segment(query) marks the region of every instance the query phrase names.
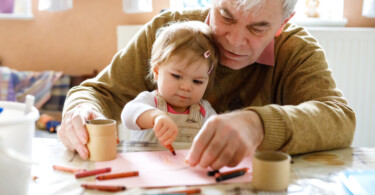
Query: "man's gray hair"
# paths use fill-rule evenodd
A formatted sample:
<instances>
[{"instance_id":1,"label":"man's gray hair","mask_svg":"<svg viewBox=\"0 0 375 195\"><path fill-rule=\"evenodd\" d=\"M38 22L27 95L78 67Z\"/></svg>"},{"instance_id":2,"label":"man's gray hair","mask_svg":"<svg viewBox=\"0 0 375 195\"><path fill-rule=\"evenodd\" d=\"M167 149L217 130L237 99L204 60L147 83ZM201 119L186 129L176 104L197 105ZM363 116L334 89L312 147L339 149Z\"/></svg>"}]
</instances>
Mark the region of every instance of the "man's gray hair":
<instances>
[{"instance_id":1,"label":"man's gray hair","mask_svg":"<svg viewBox=\"0 0 375 195\"><path fill-rule=\"evenodd\" d=\"M233 0L234 4L238 8L245 11L250 10L253 8L257 9L261 8L265 1L266 0ZM279 0L278 1L281 1L282 5L283 13L283 19L286 19L291 16L291 15L294 11L295 6L297 2L297 0ZM213 0L214 3L219 3L222 1L226 1L224 0ZM271 0L272 1L277 1L277 0Z\"/></svg>"}]
</instances>

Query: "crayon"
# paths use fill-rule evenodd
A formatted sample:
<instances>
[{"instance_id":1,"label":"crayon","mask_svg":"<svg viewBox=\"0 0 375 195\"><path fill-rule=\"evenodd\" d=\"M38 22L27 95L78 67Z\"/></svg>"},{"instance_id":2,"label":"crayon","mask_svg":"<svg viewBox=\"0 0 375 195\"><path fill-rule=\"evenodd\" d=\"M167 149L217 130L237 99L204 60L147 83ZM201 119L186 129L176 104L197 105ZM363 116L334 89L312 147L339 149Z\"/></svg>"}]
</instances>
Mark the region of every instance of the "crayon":
<instances>
[{"instance_id":1,"label":"crayon","mask_svg":"<svg viewBox=\"0 0 375 195\"><path fill-rule=\"evenodd\" d=\"M89 184L81 184L81 188L82 187L86 189L91 189L95 190L104 191L113 192L122 191L126 190L126 187L125 186L115 185L105 185Z\"/></svg>"},{"instance_id":2,"label":"crayon","mask_svg":"<svg viewBox=\"0 0 375 195\"><path fill-rule=\"evenodd\" d=\"M216 181L218 182L229 179L241 176L245 174L247 172L243 171L239 171L237 172L236 172L224 175L220 175L220 176L215 178Z\"/></svg>"},{"instance_id":3,"label":"crayon","mask_svg":"<svg viewBox=\"0 0 375 195\"><path fill-rule=\"evenodd\" d=\"M215 176L216 173L219 173L219 170L211 170L213 171L208 171L207 174L209 176Z\"/></svg>"},{"instance_id":4,"label":"crayon","mask_svg":"<svg viewBox=\"0 0 375 195\"><path fill-rule=\"evenodd\" d=\"M57 165L53 165L53 169L56 170L60 171L73 173L86 171L86 169L79 169L67 167Z\"/></svg>"},{"instance_id":5,"label":"crayon","mask_svg":"<svg viewBox=\"0 0 375 195\"><path fill-rule=\"evenodd\" d=\"M35 181L37 181L39 177L37 176L32 176L32 180Z\"/></svg>"},{"instance_id":6,"label":"crayon","mask_svg":"<svg viewBox=\"0 0 375 195\"><path fill-rule=\"evenodd\" d=\"M175 150L171 144L170 144L166 146L167 150L168 148L170 152L174 155L176 155Z\"/></svg>"},{"instance_id":7,"label":"crayon","mask_svg":"<svg viewBox=\"0 0 375 195\"><path fill-rule=\"evenodd\" d=\"M199 194L201 193L201 189L199 188L194 188L190 189L182 190L167 192L163 192L162 194L187 194L185 195L192 194Z\"/></svg>"},{"instance_id":8,"label":"crayon","mask_svg":"<svg viewBox=\"0 0 375 195\"><path fill-rule=\"evenodd\" d=\"M111 174L97 176L96 179L101 180L115 179L118 178L131 177L140 175L138 171L133 171L131 172L126 172Z\"/></svg>"},{"instance_id":9,"label":"crayon","mask_svg":"<svg viewBox=\"0 0 375 195\"><path fill-rule=\"evenodd\" d=\"M250 169L248 168L245 167L245 168L234 169L234 170L223 172L218 172L214 174L215 176L216 177L217 177L230 174L241 171L245 171L245 173Z\"/></svg>"},{"instance_id":10,"label":"crayon","mask_svg":"<svg viewBox=\"0 0 375 195\"><path fill-rule=\"evenodd\" d=\"M4 108L0 107L0 113L2 113L3 109Z\"/></svg>"},{"instance_id":11,"label":"crayon","mask_svg":"<svg viewBox=\"0 0 375 195\"><path fill-rule=\"evenodd\" d=\"M111 172L111 168L109 167L100 169L93 170L80 172L76 172L75 175L76 178L80 178L84 177L91 176L103 173Z\"/></svg>"}]
</instances>

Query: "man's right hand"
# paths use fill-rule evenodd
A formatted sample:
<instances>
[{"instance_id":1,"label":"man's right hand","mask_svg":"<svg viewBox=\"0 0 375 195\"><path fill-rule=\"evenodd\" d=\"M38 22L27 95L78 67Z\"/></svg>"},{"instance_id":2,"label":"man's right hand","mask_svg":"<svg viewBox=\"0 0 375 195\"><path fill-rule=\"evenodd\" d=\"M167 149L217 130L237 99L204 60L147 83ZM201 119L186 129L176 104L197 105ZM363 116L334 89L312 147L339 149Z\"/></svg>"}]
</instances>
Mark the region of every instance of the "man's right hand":
<instances>
[{"instance_id":1,"label":"man's right hand","mask_svg":"<svg viewBox=\"0 0 375 195\"><path fill-rule=\"evenodd\" d=\"M86 144L88 140L88 134L87 130L85 126L87 120L99 118L105 118L102 114L97 112L86 106L79 105L64 114L61 125L58 131L58 135L60 139L67 149L71 151L77 151L79 155L80 155L82 159L88 159L89 153Z\"/></svg>"}]
</instances>

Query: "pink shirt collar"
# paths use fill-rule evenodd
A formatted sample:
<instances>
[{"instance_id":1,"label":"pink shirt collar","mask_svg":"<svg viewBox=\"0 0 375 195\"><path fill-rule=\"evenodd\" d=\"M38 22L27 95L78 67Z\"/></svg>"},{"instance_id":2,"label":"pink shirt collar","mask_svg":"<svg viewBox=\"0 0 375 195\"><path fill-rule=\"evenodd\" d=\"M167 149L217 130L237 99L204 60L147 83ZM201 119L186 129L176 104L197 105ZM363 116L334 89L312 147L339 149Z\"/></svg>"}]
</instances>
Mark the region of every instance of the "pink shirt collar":
<instances>
[{"instance_id":1,"label":"pink shirt collar","mask_svg":"<svg viewBox=\"0 0 375 195\"><path fill-rule=\"evenodd\" d=\"M191 109L187 109L184 113L180 113L176 112L167 102L167 112L175 114L189 114L190 110ZM206 112L204 108L201 104L199 104L200 108L200 113L201 113L204 118L206 114ZM154 101L157 108L157 101L156 97L154 97Z\"/></svg>"},{"instance_id":2,"label":"pink shirt collar","mask_svg":"<svg viewBox=\"0 0 375 195\"><path fill-rule=\"evenodd\" d=\"M190 110L191 109L187 109L184 113L179 113L174 110L168 103L167 105L167 110L169 113L178 114L189 114ZM200 113L201 113L204 118L206 113L206 112L203 106L199 104L200 108Z\"/></svg>"},{"instance_id":3,"label":"pink shirt collar","mask_svg":"<svg viewBox=\"0 0 375 195\"><path fill-rule=\"evenodd\" d=\"M269 44L263 51L261 55L260 55L256 61L257 63L265 65L273 66L275 65L274 56L274 40L272 40ZM209 21L210 13L209 13L206 18L204 22L205 23L208 25L209 25Z\"/></svg>"}]
</instances>

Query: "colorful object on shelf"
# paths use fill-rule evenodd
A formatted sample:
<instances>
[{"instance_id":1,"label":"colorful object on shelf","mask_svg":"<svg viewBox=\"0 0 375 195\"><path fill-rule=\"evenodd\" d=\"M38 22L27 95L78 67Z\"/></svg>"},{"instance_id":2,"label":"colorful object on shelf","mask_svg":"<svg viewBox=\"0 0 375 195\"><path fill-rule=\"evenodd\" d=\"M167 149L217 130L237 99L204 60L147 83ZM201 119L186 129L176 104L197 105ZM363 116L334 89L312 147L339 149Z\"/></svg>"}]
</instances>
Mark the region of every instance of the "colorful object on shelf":
<instances>
[{"instance_id":1,"label":"colorful object on shelf","mask_svg":"<svg viewBox=\"0 0 375 195\"><path fill-rule=\"evenodd\" d=\"M36 125L38 129L46 130L51 133L56 133L57 128L61 123L61 122L56 120L51 116L47 114L42 114L38 120L37 119Z\"/></svg>"}]
</instances>

